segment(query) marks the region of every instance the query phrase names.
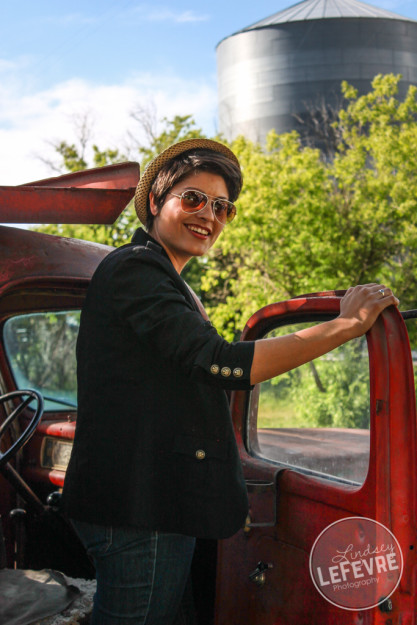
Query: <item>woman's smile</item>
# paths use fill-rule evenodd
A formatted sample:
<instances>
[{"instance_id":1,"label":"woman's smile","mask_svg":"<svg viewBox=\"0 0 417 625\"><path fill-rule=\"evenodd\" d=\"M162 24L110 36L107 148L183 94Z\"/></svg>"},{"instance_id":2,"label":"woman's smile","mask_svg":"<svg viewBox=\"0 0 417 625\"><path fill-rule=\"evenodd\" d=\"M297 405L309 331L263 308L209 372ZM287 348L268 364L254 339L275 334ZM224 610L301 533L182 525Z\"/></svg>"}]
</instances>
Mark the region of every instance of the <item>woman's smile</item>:
<instances>
[{"instance_id":1,"label":"woman's smile","mask_svg":"<svg viewBox=\"0 0 417 625\"><path fill-rule=\"evenodd\" d=\"M201 256L207 253L220 234L224 226L214 216L211 199L204 208L192 214L184 212L181 207L181 194L188 190L196 190L204 193L210 198L217 198L228 199L228 191L225 181L220 175L199 171L188 176L174 186L169 193L161 209L157 208L152 193L150 193L150 206L155 218L150 234L160 243L167 253L179 274L188 261L194 256Z\"/></svg>"},{"instance_id":2,"label":"woman's smile","mask_svg":"<svg viewBox=\"0 0 417 625\"><path fill-rule=\"evenodd\" d=\"M211 233L211 231L207 228L200 225L189 224L185 224L188 229L196 236L199 238L206 239Z\"/></svg>"}]
</instances>

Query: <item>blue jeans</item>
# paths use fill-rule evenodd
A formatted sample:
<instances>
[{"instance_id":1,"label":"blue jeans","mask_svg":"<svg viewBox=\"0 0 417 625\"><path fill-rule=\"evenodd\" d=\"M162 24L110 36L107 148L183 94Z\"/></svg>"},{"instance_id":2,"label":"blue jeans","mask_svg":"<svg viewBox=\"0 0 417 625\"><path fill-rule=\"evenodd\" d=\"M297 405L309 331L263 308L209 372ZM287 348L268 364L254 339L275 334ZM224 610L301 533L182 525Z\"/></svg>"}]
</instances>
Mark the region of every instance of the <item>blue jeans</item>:
<instances>
[{"instance_id":1,"label":"blue jeans","mask_svg":"<svg viewBox=\"0 0 417 625\"><path fill-rule=\"evenodd\" d=\"M195 546L195 538L179 535L136 529L132 527L108 527L72 520L75 529L96 567L97 590L95 595L91 625L188 625L194 623L191 589L187 588L187 598L183 598L189 579L191 563Z\"/></svg>"}]
</instances>

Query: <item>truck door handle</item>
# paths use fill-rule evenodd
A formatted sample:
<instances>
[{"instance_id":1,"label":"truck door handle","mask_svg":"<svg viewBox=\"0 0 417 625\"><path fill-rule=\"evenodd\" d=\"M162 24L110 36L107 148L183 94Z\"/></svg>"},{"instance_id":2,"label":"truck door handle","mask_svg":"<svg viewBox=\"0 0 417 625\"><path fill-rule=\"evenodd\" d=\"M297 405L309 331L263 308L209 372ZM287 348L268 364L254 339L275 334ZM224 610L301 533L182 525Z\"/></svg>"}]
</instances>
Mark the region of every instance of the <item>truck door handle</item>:
<instances>
[{"instance_id":1,"label":"truck door handle","mask_svg":"<svg viewBox=\"0 0 417 625\"><path fill-rule=\"evenodd\" d=\"M273 568L273 564L260 561L257 565L256 569L249 574L249 579L254 583L259 586L264 586L266 579L265 571Z\"/></svg>"}]
</instances>

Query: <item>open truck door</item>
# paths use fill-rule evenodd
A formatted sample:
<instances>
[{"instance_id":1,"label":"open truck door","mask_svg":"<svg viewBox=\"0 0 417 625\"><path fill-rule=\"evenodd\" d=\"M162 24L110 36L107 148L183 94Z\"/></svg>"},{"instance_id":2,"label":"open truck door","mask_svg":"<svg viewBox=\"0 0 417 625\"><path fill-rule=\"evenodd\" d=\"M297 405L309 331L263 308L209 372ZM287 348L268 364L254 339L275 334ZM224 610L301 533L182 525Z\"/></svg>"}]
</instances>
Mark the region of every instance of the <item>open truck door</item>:
<instances>
[{"instance_id":1,"label":"open truck door","mask_svg":"<svg viewBox=\"0 0 417 625\"><path fill-rule=\"evenodd\" d=\"M399 311L391 306L378 319L366 336L347 343L329 354L288 374L256 386L252 392L235 392L232 398L232 413L249 493L250 510L246 526L233 537L219 543L217 583L216 625L337 625L415 623L416 615L416 415L413 364L406 326ZM375 520L390 530L399 542L404 560L404 567L399 585L389 598L377 596L378 605L370 609L343 609L323 598L312 581L309 567L310 553L317 538L329 525L348 517L362 517ZM249 340L286 333L337 316L341 294L325 292L264 307L250 319L241 340Z\"/></svg>"}]
</instances>

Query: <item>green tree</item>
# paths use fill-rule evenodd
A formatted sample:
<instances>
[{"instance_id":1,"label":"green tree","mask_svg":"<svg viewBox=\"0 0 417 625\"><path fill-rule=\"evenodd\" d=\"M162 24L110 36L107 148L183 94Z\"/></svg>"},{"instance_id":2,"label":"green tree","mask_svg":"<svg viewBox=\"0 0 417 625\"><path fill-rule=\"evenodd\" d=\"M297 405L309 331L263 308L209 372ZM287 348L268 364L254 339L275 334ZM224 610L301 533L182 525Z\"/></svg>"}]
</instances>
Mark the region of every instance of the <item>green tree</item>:
<instances>
[{"instance_id":1,"label":"green tree","mask_svg":"<svg viewBox=\"0 0 417 625\"><path fill-rule=\"evenodd\" d=\"M258 418L258 427L344 427L369 428L370 413L369 394L369 366L367 354L366 338L360 337L341 346L331 353L275 378L263 384L260 396ZM271 332L269 336L279 336L291 331L297 330L301 327L293 326L289 328L283 327Z\"/></svg>"},{"instance_id":2,"label":"green tree","mask_svg":"<svg viewBox=\"0 0 417 625\"><path fill-rule=\"evenodd\" d=\"M267 303L283 299L311 290L312 279L317 284L322 283L322 262L329 253L327 239L321 235L329 219L328 196L330 183L326 176L326 166L321 160L319 151L311 148L302 148L296 132L279 136L271 132L265 150L241 136L232 146L241 163L244 175L244 189L237 203L238 215L232 225L224 230L212 255L212 260L203 276L203 289L212 294L220 286L227 289L226 299L222 302L216 301L209 295L208 301L215 324L231 339L252 313Z\"/></svg>"},{"instance_id":3,"label":"green tree","mask_svg":"<svg viewBox=\"0 0 417 625\"><path fill-rule=\"evenodd\" d=\"M407 307L415 304L414 288L417 270L413 254L417 241L417 163L413 156L417 150L416 89L411 87L403 103L396 98L399 76L376 76L369 94L359 97L353 88L344 83L342 89L348 103L345 111L341 111L336 135L341 138L333 160L323 160L319 151L302 145L296 133L280 135L270 133L265 150L241 137L232 146L241 162L245 178L244 189L238 201L238 216L231 226L225 229L211 255L202 284L214 323L229 339L236 335L250 315L266 304L302 293L348 287L353 284L383 280L393 287ZM215 294L219 287L226 298L220 303Z\"/></svg>"},{"instance_id":4,"label":"green tree","mask_svg":"<svg viewBox=\"0 0 417 625\"><path fill-rule=\"evenodd\" d=\"M343 90L350 103L346 111L340 113L340 125L343 135L343 144L334 162L335 192L336 201L344 202L345 207L341 214L341 227L347 227L353 237L346 249L344 259L339 254L341 271L360 282L371 277L383 280L393 287L405 306L415 306L416 265L413 253L416 245L417 205L417 164L414 157L417 147L417 88L411 86L404 101L400 103L396 97L399 76L376 76L373 82L373 90L368 94L358 98L355 90L344 82ZM339 239L343 245L343 235Z\"/></svg>"}]
</instances>

